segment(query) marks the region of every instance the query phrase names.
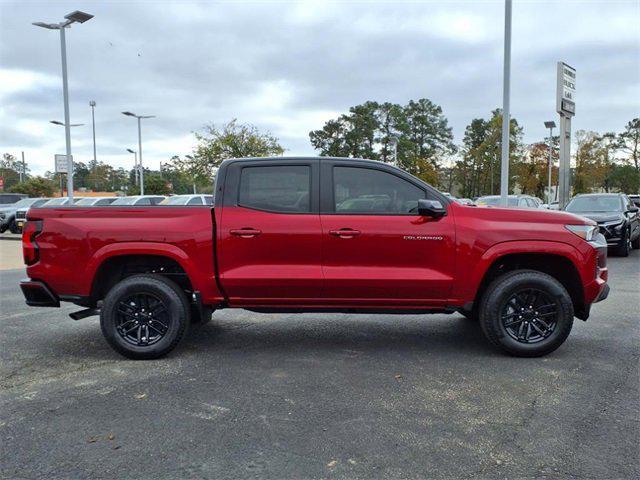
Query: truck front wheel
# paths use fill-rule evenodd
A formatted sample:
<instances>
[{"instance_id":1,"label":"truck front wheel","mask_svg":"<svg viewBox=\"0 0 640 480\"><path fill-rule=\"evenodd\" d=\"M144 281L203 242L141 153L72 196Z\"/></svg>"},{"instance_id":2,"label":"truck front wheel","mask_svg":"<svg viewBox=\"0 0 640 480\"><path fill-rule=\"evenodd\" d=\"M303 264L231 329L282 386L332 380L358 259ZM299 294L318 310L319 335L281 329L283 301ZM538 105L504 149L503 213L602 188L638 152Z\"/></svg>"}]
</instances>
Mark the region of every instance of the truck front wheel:
<instances>
[{"instance_id":1,"label":"truck front wheel","mask_svg":"<svg viewBox=\"0 0 640 480\"><path fill-rule=\"evenodd\" d=\"M174 349L186 332L190 319L190 307L185 294L177 284L159 275L135 275L122 280L111 289L104 300L100 315L101 329L107 341L117 352L131 359L152 359L162 357Z\"/></svg>"},{"instance_id":2,"label":"truck front wheel","mask_svg":"<svg viewBox=\"0 0 640 480\"><path fill-rule=\"evenodd\" d=\"M494 280L483 295L479 310L479 319L484 333L490 342L502 350L515 356L528 357L543 356L557 349L567 338L572 328L574 313L571 298L562 284L550 275L534 270L517 270L503 275Z\"/></svg>"}]
</instances>

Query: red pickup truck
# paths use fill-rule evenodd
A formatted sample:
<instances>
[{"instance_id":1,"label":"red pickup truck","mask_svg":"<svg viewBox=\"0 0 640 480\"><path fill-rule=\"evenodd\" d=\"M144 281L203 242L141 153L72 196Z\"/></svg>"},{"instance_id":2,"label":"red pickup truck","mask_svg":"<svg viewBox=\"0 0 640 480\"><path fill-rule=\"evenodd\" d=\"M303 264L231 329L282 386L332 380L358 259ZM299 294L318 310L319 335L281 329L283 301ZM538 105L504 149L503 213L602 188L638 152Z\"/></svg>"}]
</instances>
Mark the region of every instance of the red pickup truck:
<instances>
[{"instance_id":1,"label":"red pickup truck","mask_svg":"<svg viewBox=\"0 0 640 480\"><path fill-rule=\"evenodd\" d=\"M156 206L74 207L30 209L23 235L23 248L29 279L20 283L29 306L58 306L62 300L86 307L71 316L76 319L99 314L102 331L111 346L126 357L142 359L161 357L176 347L191 322L206 322L214 309L242 308L258 312L329 312L411 314L458 312L479 321L488 340L502 350L517 356L541 356L558 348L569 335L575 317L586 320L592 304L607 297L606 243L593 221L563 212L466 206L452 201L424 182L395 167L376 161L335 158L255 158L224 160L216 178L214 207Z\"/></svg>"}]
</instances>

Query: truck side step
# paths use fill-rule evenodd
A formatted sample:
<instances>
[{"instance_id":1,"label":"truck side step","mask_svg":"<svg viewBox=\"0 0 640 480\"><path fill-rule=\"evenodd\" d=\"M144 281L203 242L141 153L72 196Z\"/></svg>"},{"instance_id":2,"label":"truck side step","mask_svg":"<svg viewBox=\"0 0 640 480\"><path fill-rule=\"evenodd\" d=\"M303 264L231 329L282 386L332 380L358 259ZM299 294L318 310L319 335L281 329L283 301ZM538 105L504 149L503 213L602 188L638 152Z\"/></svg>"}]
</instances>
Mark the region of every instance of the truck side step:
<instances>
[{"instance_id":1,"label":"truck side step","mask_svg":"<svg viewBox=\"0 0 640 480\"><path fill-rule=\"evenodd\" d=\"M79 320L92 316L99 315L101 309L97 308L88 308L90 309L86 309L71 313L68 315L74 320Z\"/></svg>"}]
</instances>

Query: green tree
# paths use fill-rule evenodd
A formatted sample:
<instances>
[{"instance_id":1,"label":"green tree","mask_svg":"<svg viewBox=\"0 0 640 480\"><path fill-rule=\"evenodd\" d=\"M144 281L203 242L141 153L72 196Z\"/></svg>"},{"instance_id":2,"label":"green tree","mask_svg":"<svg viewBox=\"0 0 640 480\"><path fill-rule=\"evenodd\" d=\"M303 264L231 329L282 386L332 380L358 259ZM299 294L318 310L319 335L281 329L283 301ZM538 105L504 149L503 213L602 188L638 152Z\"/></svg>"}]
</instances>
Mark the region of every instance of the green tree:
<instances>
[{"instance_id":1,"label":"green tree","mask_svg":"<svg viewBox=\"0 0 640 480\"><path fill-rule=\"evenodd\" d=\"M215 170L223 160L231 158L276 156L284 154L284 149L279 143L278 139L269 133L260 132L257 127L250 124L240 124L234 119L219 128L213 124L205 126L203 133L195 133L197 144L192 154L176 162L176 166L193 177L200 180L205 179L210 180L213 176Z\"/></svg>"},{"instance_id":2,"label":"green tree","mask_svg":"<svg viewBox=\"0 0 640 480\"><path fill-rule=\"evenodd\" d=\"M348 112L335 119L327 121L322 128L309 133L311 145L323 156L358 157L390 162L394 161L394 140L397 140L397 164L412 174L437 181L437 171L444 157L456 151L451 130L441 108L427 99L420 99L403 106L386 102L381 104L371 101L350 108ZM430 162L432 167L427 167L424 162Z\"/></svg>"},{"instance_id":3,"label":"green tree","mask_svg":"<svg viewBox=\"0 0 640 480\"><path fill-rule=\"evenodd\" d=\"M17 160L15 156L9 153L4 153L0 161L0 177L2 177L4 181L4 190L6 191L13 190L13 187L19 183L20 179L20 173L24 167L25 168L25 176L28 176L29 169L26 165L23 166L21 161Z\"/></svg>"},{"instance_id":4,"label":"green tree","mask_svg":"<svg viewBox=\"0 0 640 480\"><path fill-rule=\"evenodd\" d=\"M606 180L608 178L613 165L608 156L607 149L603 143L603 137L592 131L580 130L576 132L576 144L577 146L574 158L575 160L575 174L573 184L574 194L582 193L586 193L605 188Z\"/></svg>"},{"instance_id":5,"label":"green tree","mask_svg":"<svg viewBox=\"0 0 640 480\"><path fill-rule=\"evenodd\" d=\"M629 194L635 193L636 194L640 193L640 172L636 170L634 165L630 164L626 164L622 165L614 165L609 172L608 182L612 189L621 192Z\"/></svg>"},{"instance_id":6,"label":"green tree","mask_svg":"<svg viewBox=\"0 0 640 480\"><path fill-rule=\"evenodd\" d=\"M628 158L633 164L637 172L640 172L640 118L634 118L625 126L625 130L617 136L618 149L628 156Z\"/></svg>"},{"instance_id":7,"label":"green tree","mask_svg":"<svg viewBox=\"0 0 640 480\"><path fill-rule=\"evenodd\" d=\"M27 181L18 184L13 188L13 192L26 194L30 197L48 197L52 196L56 186L54 182L48 179L39 176L28 179Z\"/></svg>"},{"instance_id":8,"label":"green tree","mask_svg":"<svg viewBox=\"0 0 640 480\"><path fill-rule=\"evenodd\" d=\"M461 150L461 159L456 162L455 171L455 176L457 183L460 187L462 196L473 197L495 193L499 190L500 176L502 114L500 109L495 109L488 120L482 119L475 119L466 127ZM512 118L510 122L510 142L509 157L510 169L509 190L512 192L517 180L516 165L523 160L524 148L522 141L523 131L516 119Z\"/></svg>"}]
</instances>

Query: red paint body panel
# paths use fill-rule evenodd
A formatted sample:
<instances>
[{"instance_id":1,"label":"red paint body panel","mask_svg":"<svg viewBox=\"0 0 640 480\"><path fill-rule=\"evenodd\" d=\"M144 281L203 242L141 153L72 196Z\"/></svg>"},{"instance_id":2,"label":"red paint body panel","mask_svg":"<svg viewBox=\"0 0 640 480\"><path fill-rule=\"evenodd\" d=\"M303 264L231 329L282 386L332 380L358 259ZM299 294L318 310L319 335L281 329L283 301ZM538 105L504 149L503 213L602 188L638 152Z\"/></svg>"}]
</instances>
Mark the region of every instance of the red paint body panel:
<instances>
[{"instance_id":1,"label":"red paint body panel","mask_svg":"<svg viewBox=\"0 0 640 480\"><path fill-rule=\"evenodd\" d=\"M36 238L40 253L40 261L26 269L31 279L44 281L59 296L86 296L90 294L95 274L98 268L106 259L118 255L144 254L166 256L178 262L189 276L194 289L199 290L208 304L222 301L222 295L216 287L213 251L213 226L211 208L171 207L72 207L68 208L29 209L28 219L40 218L43 222L43 231Z\"/></svg>"},{"instance_id":2,"label":"red paint body panel","mask_svg":"<svg viewBox=\"0 0 640 480\"><path fill-rule=\"evenodd\" d=\"M585 305L594 302L605 287L607 272L605 264L598 269L598 250L565 228L566 224L594 224L589 220L566 213L538 210L469 207L453 203L447 205L447 215L438 219L410 215L392 216L372 215L278 214L237 207L196 208L190 207L110 207L33 209L28 212L29 220L42 219L43 231L36 237L40 260L26 269L30 279L44 281L57 296L90 296L95 273L104 261L118 255L144 254L165 256L179 263L206 304L218 305L224 302L233 307L247 307L354 308L459 308L474 300L485 273L496 260L506 255L525 253L555 254L568 259L575 267L582 281ZM356 230L359 234L352 236L336 235L335 231L345 228ZM248 236L237 231L252 228Z\"/></svg>"}]
</instances>

